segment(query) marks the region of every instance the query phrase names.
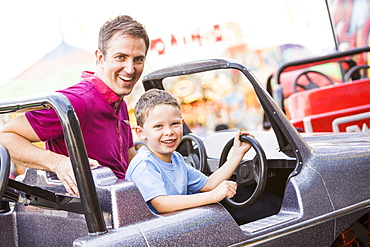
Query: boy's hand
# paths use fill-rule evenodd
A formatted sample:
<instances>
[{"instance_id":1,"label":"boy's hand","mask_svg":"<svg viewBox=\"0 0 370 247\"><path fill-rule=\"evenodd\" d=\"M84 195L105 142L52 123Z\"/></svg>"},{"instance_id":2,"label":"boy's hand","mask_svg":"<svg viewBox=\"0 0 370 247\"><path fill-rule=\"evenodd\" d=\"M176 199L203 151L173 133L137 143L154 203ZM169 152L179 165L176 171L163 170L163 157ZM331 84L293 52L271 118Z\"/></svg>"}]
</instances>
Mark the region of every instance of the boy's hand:
<instances>
[{"instance_id":1,"label":"boy's hand","mask_svg":"<svg viewBox=\"0 0 370 247\"><path fill-rule=\"evenodd\" d=\"M245 142L241 142L240 140L240 136L243 135L248 135L252 137L255 137L244 131L241 131L239 130L234 139L233 148L233 154L237 155L241 155L244 156L244 155L251 147L251 145L249 143Z\"/></svg>"},{"instance_id":2,"label":"boy's hand","mask_svg":"<svg viewBox=\"0 0 370 247\"><path fill-rule=\"evenodd\" d=\"M224 199L225 197L230 198L231 198L236 194L237 186L236 182L230 181L223 181L213 190L211 192L213 196L214 202L218 202Z\"/></svg>"}]
</instances>

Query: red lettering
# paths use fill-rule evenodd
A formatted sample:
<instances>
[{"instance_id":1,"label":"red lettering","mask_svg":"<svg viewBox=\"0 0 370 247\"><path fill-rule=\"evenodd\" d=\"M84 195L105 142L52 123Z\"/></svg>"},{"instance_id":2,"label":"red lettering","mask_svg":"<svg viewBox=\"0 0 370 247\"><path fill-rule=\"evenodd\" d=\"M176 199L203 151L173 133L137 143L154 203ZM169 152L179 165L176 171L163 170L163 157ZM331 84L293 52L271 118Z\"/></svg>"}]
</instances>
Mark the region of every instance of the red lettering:
<instances>
[{"instance_id":1,"label":"red lettering","mask_svg":"<svg viewBox=\"0 0 370 247\"><path fill-rule=\"evenodd\" d=\"M161 38L153 40L151 42L151 50L154 51L158 52L158 55L163 55L165 52L165 44L162 40Z\"/></svg>"},{"instance_id":2,"label":"red lettering","mask_svg":"<svg viewBox=\"0 0 370 247\"><path fill-rule=\"evenodd\" d=\"M177 46L177 41L174 35L172 33L171 38L171 45L173 46Z\"/></svg>"},{"instance_id":3,"label":"red lettering","mask_svg":"<svg viewBox=\"0 0 370 247\"><path fill-rule=\"evenodd\" d=\"M216 38L216 42L222 41L222 37L220 27L217 23L215 26L214 24L214 33Z\"/></svg>"}]
</instances>

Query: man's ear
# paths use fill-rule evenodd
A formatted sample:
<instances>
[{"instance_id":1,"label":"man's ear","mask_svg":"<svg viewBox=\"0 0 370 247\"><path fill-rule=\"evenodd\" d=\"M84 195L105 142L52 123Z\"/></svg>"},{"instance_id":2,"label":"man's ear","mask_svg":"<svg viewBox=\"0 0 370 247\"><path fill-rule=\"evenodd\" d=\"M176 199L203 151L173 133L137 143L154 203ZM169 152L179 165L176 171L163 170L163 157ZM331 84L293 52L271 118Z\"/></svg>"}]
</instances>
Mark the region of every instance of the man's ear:
<instances>
[{"instance_id":1,"label":"man's ear","mask_svg":"<svg viewBox=\"0 0 370 247\"><path fill-rule=\"evenodd\" d=\"M98 48L95 52L96 61L96 65L102 64L104 57L102 53Z\"/></svg>"},{"instance_id":2,"label":"man's ear","mask_svg":"<svg viewBox=\"0 0 370 247\"><path fill-rule=\"evenodd\" d=\"M146 140L146 137L145 137L143 129L139 126L137 126L135 127L135 131L137 135L137 136L143 140Z\"/></svg>"}]
</instances>

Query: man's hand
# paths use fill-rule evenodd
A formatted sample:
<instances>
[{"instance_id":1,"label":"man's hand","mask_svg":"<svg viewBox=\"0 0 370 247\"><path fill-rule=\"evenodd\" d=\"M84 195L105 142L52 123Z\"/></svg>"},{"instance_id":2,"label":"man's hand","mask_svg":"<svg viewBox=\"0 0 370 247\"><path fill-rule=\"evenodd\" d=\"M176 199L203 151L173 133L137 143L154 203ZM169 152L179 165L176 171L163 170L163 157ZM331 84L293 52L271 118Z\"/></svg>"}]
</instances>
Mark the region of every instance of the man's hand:
<instances>
[{"instance_id":1,"label":"man's hand","mask_svg":"<svg viewBox=\"0 0 370 247\"><path fill-rule=\"evenodd\" d=\"M69 157L63 156L65 157L60 158L56 165L52 171L57 174L57 175L59 179L63 184L68 193L77 195L79 194L77 185L72 166L71 162ZM90 167L91 169L99 167L100 165L97 160L91 159L89 158Z\"/></svg>"},{"instance_id":2,"label":"man's hand","mask_svg":"<svg viewBox=\"0 0 370 247\"><path fill-rule=\"evenodd\" d=\"M100 166L102 166L97 162L99 161L89 158L88 158L91 170L92 169L94 169Z\"/></svg>"},{"instance_id":3,"label":"man's hand","mask_svg":"<svg viewBox=\"0 0 370 247\"><path fill-rule=\"evenodd\" d=\"M68 193L73 194L78 194L78 190L73 170L72 165L70 161L70 158L65 156L61 156L61 157L56 164L52 170L58 177L58 178L63 184Z\"/></svg>"}]
</instances>

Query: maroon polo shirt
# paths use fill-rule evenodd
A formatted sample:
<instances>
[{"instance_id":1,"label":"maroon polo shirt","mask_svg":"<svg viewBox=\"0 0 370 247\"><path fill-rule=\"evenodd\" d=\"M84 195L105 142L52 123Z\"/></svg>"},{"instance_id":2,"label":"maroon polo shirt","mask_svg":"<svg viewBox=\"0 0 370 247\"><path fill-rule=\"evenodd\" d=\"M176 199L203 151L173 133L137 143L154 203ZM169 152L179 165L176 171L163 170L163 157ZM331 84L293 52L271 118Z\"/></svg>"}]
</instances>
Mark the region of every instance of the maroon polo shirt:
<instances>
[{"instance_id":1,"label":"maroon polo shirt","mask_svg":"<svg viewBox=\"0 0 370 247\"><path fill-rule=\"evenodd\" d=\"M111 168L118 178L125 178L125 174L128 166L128 149L134 145L128 114L127 106L123 98L119 98L110 88L91 72L86 71L82 73L82 79L80 83L63 90L58 91L66 96L70 101L78 117L88 156L93 159L97 160L101 165ZM41 140L46 142L46 148L60 154L68 156L68 154L63 135L62 127L58 117L52 108L47 110L43 110L27 112L26 116L33 129Z\"/></svg>"}]
</instances>

